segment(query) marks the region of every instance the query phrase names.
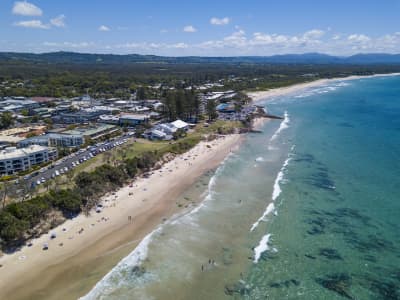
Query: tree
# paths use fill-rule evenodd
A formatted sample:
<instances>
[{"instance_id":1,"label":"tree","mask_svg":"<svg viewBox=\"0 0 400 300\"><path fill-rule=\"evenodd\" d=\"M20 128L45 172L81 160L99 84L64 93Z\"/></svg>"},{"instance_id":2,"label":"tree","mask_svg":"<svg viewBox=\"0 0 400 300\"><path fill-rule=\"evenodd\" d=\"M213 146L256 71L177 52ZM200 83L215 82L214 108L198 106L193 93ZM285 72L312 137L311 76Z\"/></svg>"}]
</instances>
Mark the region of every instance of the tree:
<instances>
[{"instance_id":1,"label":"tree","mask_svg":"<svg viewBox=\"0 0 400 300\"><path fill-rule=\"evenodd\" d=\"M216 111L216 104L215 100L211 99L207 100L206 109L209 121L216 119L218 116L217 112Z\"/></svg>"},{"instance_id":2,"label":"tree","mask_svg":"<svg viewBox=\"0 0 400 300\"><path fill-rule=\"evenodd\" d=\"M178 140L179 138L187 136L186 135L186 131L182 129L179 129L173 133L173 138L174 140Z\"/></svg>"},{"instance_id":3,"label":"tree","mask_svg":"<svg viewBox=\"0 0 400 300\"><path fill-rule=\"evenodd\" d=\"M177 110L175 98L175 94L172 92L168 92L164 100L165 110L169 120L171 121L175 119L176 119L176 114Z\"/></svg>"},{"instance_id":4,"label":"tree","mask_svg":"<svg viewBox=\"0 0 400 300\"><path fill-rule=\"evenodd\" d=\"M138 88L136 92L136 99L139 100L144 100L146 97L146 95L144 87L143 88L142 86Z\"/></svg>"},{"instance_id":5,"label":"tree","mask_svg":"<svg viewBox=\"0 0 400 300\"><path fill-rule=\"evenodd\" d=\"M8 193L10 183L8 181L5 181L1 184L0 188L1 186L1 193L2 207L4 208L5 206Z\"/></svg>"},{"instance_id":6,"label":"tree","mask_svg":"<svg viewBox=\"0 0 400 300\"><path fill-rule=\"evenodd\" d=\"M6 129L10 127L14 124L14 120L11 112L3 112L0 118L0 129Z\"/></svg>"}]
</instances>

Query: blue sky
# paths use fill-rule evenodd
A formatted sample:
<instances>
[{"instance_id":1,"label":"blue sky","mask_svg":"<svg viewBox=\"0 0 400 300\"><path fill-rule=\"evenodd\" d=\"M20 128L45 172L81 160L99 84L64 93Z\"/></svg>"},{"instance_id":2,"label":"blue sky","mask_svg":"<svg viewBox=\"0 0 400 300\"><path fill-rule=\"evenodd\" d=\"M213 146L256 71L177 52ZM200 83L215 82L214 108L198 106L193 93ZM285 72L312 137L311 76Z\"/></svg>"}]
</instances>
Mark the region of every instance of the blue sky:
<instances>
[{"instance_id":1,"label":"blue sky","mask_svg":"<svg viewBox=\"0 0 400 300\"><path fill-rule=\"evenodd\" d=\"M125 54L132 53L180 56L181 55L223 56L242 55L265 55L291 53L320 52L338 55L348 55L361 52L377 52L400 53L400 0L238 0L170 0L147 0L143 1L127 0L56 0L37 0L19 1L1 0L0 5L0 51L36 52L65 51Z\"/></svg>"}]
</instances>

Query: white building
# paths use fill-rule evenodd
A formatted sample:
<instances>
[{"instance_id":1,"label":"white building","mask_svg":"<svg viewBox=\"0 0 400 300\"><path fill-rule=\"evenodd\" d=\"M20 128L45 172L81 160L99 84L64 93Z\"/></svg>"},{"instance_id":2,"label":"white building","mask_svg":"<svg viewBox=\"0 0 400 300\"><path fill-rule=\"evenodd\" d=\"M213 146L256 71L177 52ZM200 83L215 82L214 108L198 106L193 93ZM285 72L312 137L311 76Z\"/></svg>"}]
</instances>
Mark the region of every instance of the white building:
<instances>
[{"instance_id":1,"label":"white building","mask_svg":"<svg viewBox=\"0 0 400 300\"><path fill-rule=\"evenodd\" d=\"M154 127L155 129L163 132L167 134L168 135L173 135L177 130L177 128L169 123L161 123L163 124L159 124Z\"/></svg>"},{"instance_id":2,"label":"white building","mask_svg":"<svg viewBox=\"0 0 400 300\"><path fill-rule=\"evenodd\" d=\"M178 119L179 120L173 121L175 122L170 123L171 125L178 129L181 129L187 131L189 128L189 124L183 121Z\"/></svg>"},{"instance_id":3,"label":"white building","mask_svg":"<svg viewBox=\"0 0 400 300\"><path fill-rule=\"evenodd\" d=\"M57 158L57 150L53 148L50 148L37 145L33 145L25 148L18 149L14 147L9 147L4 149L0 151L0 176L7 175L11 175L23 171L29 170L32 166L48 162Z\"/></svg>"},{"instance_id":4,"label":"white building","mask_svg":"<svg viewBox=\"0 0 400 300\"><path fill-rule=\"evenodd\" d=\"M28 138L18 142L18 147L27 147L31 145L37 145L55 147L63 147L72 148L79 147L84 144L85 141L83 135L58 134L60 133L50 133L44 135Z\"/></svg>"}]
</instances>

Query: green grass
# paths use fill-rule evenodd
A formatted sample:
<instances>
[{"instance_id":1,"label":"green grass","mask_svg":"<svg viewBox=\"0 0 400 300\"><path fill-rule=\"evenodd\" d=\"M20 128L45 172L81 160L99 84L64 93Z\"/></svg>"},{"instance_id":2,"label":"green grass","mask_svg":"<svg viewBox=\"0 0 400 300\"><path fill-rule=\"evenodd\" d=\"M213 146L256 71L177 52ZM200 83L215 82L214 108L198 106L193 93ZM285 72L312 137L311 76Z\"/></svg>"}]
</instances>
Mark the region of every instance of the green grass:
<instances>
[{"instance_id":1,"label":"green grass","mask_svg":"<svg viewBox=\"0 0 400 300\"><path fill-rule=\"evenodd\" d=\"M195 134L199 134L204 135L206 134L217 133L219 128L223 128L223 131L227 131L231 129L239 128L243 128L243 124L239 121L229 121L217 120L217 121L210 123L206 128L203 123L197 125L196 128Z\"/></svg>"}]
</instances>

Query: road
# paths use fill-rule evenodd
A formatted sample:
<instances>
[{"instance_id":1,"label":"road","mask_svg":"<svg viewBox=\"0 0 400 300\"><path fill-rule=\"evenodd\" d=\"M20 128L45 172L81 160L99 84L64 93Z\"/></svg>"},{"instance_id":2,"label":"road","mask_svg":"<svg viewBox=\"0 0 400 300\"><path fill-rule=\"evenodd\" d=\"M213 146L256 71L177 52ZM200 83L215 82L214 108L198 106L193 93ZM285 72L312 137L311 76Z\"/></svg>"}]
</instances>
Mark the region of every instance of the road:
<instances>
[{"instance_id":1,"label":"road","mask_svg":"<svg viewBox=\"0 0 400 300\"><path fill-rule=\"evenodd\" d=\"M29 187L33 188L44 183L49 180L66 173L71 169L77 166L77 162L81 163L87 160L91 159L97 155L103 152L109 151L116 147L122 146L124 144L133 137L125 135L114 139L114 140L96 144L96 145L87 147L86 149L82 149L77 152L53 162L50 166L45 167L38 171L19 179L26 182Z\"/></svg>"}]
</instances>

